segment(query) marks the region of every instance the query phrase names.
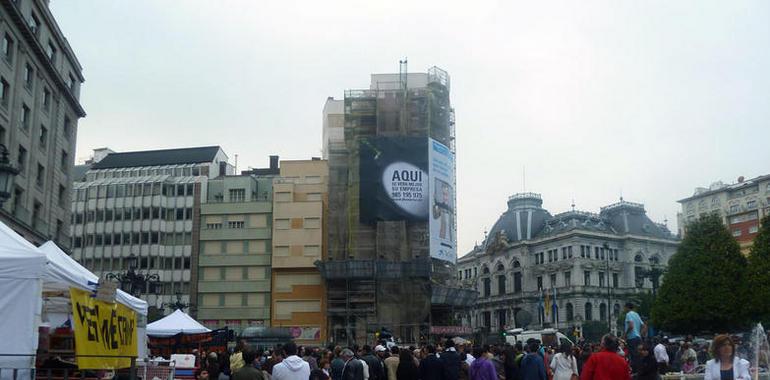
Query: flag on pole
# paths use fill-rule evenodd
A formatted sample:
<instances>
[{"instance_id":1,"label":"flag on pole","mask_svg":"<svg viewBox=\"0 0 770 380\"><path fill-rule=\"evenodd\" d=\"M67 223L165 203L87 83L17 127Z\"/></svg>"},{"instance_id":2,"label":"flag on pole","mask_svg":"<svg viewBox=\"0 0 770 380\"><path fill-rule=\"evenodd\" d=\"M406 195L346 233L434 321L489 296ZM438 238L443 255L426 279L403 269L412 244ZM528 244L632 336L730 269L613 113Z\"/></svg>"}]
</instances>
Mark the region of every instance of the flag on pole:
<instances>
[{"instance_id":1,"label":"flag on pole","mask_svg":"<svg viewBox=\"0 0 770 380\"><path fill-rule=\"evenodd\" d=\"M552 288L553 293L552 300L552 309L553 315L556 315L557 313L558 308L556 300L556 288Z\"/></svg>"}]
</instances>

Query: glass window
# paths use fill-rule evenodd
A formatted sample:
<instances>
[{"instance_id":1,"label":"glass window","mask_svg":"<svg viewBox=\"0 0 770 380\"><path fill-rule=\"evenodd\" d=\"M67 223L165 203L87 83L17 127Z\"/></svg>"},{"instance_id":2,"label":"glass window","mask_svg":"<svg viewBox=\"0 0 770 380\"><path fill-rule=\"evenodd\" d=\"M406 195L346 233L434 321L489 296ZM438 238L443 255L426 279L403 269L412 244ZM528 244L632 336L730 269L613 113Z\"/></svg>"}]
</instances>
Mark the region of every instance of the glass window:
<instances>
[{"instance_id":1,"label":"glass window","mask_svg":"<svg viewBox=\"0 0 770 380\"><path fill-rule=\"evenodd\" d=\"M7 32L5 33L2 42L0 46L0 50L4 58L9 61L12 60L13 52L14 41Z\"/></svg>"}]
</instances>

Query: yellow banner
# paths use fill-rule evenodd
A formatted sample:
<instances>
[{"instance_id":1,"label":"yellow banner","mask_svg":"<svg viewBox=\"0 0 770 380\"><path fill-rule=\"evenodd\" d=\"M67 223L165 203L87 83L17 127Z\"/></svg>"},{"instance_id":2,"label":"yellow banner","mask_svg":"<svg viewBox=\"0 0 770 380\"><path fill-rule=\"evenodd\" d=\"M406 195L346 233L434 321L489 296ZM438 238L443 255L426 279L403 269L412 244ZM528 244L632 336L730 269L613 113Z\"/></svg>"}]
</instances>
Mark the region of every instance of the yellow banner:
<instances>
[{"instance_id":1,"label":"yellow banner","mask_svg":"<svg viewBox=\"0 0 770 380\"><path fill-rule=\"evenodd\" d=\"M137 318L135 312L122 304L99 301L92 297L90 292L72 288L70 290L75 340L76 355L97 356L102 357L78 357L77 362L79 369L109 369L128 368L131 364L131 357L137 357ZM116 356L125 356L125 358L116 358Z\"/></svg>"}]
</instances>

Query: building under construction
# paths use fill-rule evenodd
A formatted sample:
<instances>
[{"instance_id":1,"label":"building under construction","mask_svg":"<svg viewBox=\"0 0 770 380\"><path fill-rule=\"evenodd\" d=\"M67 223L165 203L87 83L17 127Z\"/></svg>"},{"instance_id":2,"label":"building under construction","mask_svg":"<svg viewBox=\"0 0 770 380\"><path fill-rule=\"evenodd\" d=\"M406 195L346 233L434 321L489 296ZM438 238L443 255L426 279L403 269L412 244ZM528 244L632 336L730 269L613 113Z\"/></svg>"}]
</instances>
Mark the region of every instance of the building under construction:
<instances>
[{"instance_id":1,"label":"building under construction","mask_svg":"<svg viewBox=\"0 0 770 380\"><path fill-rule=\"evenodd\" d=\"M406 63L402 62L399 74L372 74L370 89L345 91L344 101L329 99L324 110L324 154L329 163L329 206L327 223L328 239L328 252L323 261L316 263L326 283L329 341L344 344L371 342L378 331L387 327L400 342L415 342L430 337L432 326L454 326L453 310L470 304L475 300L476 292L460 289L454 286L454 260L439 260L431 257L431 240L429 222L425 220L380 220L365 222L362 213L362 201L371 196L361 180L362 147L375 139L432 139L448 147L454 158L454 112L450 104L450 79L446 71L433 66L425 73L406 73ZM449 233L456 235L453 218Z\"/></svg>"}]
</instances>

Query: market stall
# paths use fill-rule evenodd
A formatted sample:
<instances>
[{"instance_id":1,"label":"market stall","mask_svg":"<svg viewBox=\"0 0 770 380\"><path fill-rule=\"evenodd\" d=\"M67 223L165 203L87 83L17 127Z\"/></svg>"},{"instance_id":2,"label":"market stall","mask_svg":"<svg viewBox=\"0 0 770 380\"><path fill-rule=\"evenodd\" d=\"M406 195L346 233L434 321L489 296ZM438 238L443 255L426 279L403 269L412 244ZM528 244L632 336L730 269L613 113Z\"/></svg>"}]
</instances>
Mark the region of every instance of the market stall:
<instances>
[{"instance_id":1,"label":"market stall","mask_svg":"<svg viewBox=\"0 0 770 380\"><path fill-rule=\"evenodd\" d=\"M180 310L177 310L161 319L147 325L147 335L153 337L164 337L173 336L181 333L186 334L194 334L211 332L212 331L201 324L187 314Z\"/></svg>"},{"instance_id":2,"label":"market stall","mask_svg":"<svg viewBox=\"0 0 770 380\"><path fill-rule=\"evenodd\" d=\"M46 270L43 275L43 292L44 298L43 315L44 321L53 331L53 339L66 339L66 334L57 334L56 329L69 321L72 314L70 289L77 289L89 292L94 292L98 289L99 278L69 256L54 243L50 241L40 246L39 250L43 252L48 260ZM137 355L141 358L146 357L146 343L145 324L148 307L147 302L131 295L117 288L114 295L114 302L123 305L137 313Z\"/></svg>"},{"instance_id":3,"label":"market stall","mask_svg":"<svg viewBox=\"0 0 770 380\"><path fill-rule=\"evenodd\" d=\"M41 251L4 224L0 222L0 282L0 320L2 324L0 331L0 342L5 342L4 348L0 349L0 368L30 368L34 361L38 339L37 329L40 321L41 303L41 279L46 270L46 257ZM8 355L29 355L27 356L6 356Z\"/></svg>"}]
</instances>

